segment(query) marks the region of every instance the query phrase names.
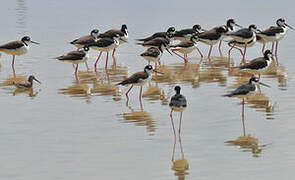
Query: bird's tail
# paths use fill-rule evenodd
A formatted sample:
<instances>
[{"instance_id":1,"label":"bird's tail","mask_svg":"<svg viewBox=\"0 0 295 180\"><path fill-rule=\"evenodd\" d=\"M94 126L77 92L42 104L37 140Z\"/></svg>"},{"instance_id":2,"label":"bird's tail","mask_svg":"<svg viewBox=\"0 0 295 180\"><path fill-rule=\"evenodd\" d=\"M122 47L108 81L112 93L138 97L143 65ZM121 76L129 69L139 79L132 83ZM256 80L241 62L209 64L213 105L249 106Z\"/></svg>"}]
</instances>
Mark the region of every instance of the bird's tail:
<instances>
[{"instance_id":1,"label":"bird's tail","mask_svg":"<svg viewBox=\"0 0 295 180\"><path fill-rule=\"evenodd\" d=\"M221 96L225 97L232 97L234 95L232 94L225 94Z\"/></svg>"},{"instance_id":2,"label":"bird's tail","mask_svg":"<svg viewBox=\"0 0 295 180\"><path fill-rule=\"evenodd\" d=\"M139 42L135 43L138 45L143 45L145 43Z\"/></svg>"}]
</instances>

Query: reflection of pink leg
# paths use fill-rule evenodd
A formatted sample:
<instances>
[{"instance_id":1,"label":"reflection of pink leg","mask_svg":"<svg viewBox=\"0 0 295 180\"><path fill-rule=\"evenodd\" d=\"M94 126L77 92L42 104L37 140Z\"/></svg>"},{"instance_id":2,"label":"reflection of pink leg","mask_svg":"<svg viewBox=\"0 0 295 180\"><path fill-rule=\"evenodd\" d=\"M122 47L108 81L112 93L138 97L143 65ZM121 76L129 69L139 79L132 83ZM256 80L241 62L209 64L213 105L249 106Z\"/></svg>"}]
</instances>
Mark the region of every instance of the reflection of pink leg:
<instances>
[{"instance_id":1,"label":"reflection of pink leg","mask_svg":"<svg viewBox=\"0 0 295 180\"><path fill-rule=\"evenodd\" d=\"M245 124L244 120L245 122L245 116L244 111L245 107L244 106L245 102L243 97L242 106L242 119L243 131L243 135L246 136Z\"/></svg>"},{"instance_id":2,"label":"reflection of pink leg","mask_svg":"<svg viewBox=\"0 0 295 180\"><path fill-rule=\"evenodd\" d=\"M197 46L196 48L201 57L202 60L204 56L203 55Z\"/></svg>"},{"instance_id":3,"label":"reflection of pink leg","mask_svg":"<svg viewBox=\"0 0 295 180\"><path fill-rule=\"evenodd\" d=\"M11 66L14 68L15 56L14 54L13 57L13 58Z\"/></svg>"},{"instance_id":4,"label":"reflection of pink leg","mask_svg":"<svg viewBox=\"0 0 295 180\"><path fill-rule=\"evenodd\" d=\"M126 95L127 100L126 105L128 106L129 99L128 94L133 87L133 85L131 85L131 86L128 91L127 91L125 95Z\"/></svg>"},{"instance_id":5,"label":"reflection of pink leg","mask_svg":"<svg viewBox=\"0 0 295 180\"><path fill-rule=\"evenodd\" d=\"M274 43L276 42L272 42L272 51L270 52L274 53Z\"/></svg>"},{"instance_id":6,"label":"reflection of pink leg","mask_svg":"<svg viewBox=\"0 0 295 180\"><path fill-rule=\"evenodd\" d=\"M246 60L245 62L245 57L247 46L247 44L245 44L245 46L243 56L242 63L245 64Z\"/></svg>"},{"instance_id":7,"label":"reflection of pink leg","mask_svg":"<svg viewBox=\"0 0 295 180\"><path fill-rule=\"evenodd\" d=\"M221 41L220 39L218 49L221 57L222 56L223 56L221 49L222 39Z\"/></svg>"},{"instance_id":8,"label":"reflection of pink leg","mask_svg":"<svg viewBox=\"0 0 295 180\"><path fill-rule=\"evenodd\" d=\"M208 59L210 60L211 53L212 51L213 45L210 45L210 51L209 49Z\"/></svg>"},{"instance_id":9,"label":"reflection of pink leg","mask_svg":"<svg viewBox=\"0 0 295 180\"><path fill-rule=\"evenodd\" d=\"M182 145L181 136L181 129L182 115L182 111L180 114L179 131L178 129L179 135L179 142L182 156L182 158L184 158L184 154Z\"/></svg>"},{"instance_id":10,"label":"reflection of pink leg","mask_svg":"<svg viewBox=\"0 0 295 180\"><path fill-rule=\"evenodd\" d=\"M109 52L107 52L106 62L105 67L106 70L108 65L108 60Z\"/></svg>"},{"instance_id":11,"label":"reflection of pink leg","mask_svg":"<svg viewBox=\"0 0 295 180\"><path fill-rule=\"evenodd\" d=\"M95 70L96 72L97 70L97 64L102 54L102 51L101 51L96 61L94 66Z\"/></svg>"},{"instance_id":12,"label":"reflection of pink leg","mask_svg":"<svg viewBox=\"0 0 295 180\"><path fill-rule=\"evenodd\" d=\"M235 43L231 46L232 45L228 45L232 47L228 50L228 64L230 64L230 55L233 48L235 47L236 43Z\"/></svg>"}]
</instances>

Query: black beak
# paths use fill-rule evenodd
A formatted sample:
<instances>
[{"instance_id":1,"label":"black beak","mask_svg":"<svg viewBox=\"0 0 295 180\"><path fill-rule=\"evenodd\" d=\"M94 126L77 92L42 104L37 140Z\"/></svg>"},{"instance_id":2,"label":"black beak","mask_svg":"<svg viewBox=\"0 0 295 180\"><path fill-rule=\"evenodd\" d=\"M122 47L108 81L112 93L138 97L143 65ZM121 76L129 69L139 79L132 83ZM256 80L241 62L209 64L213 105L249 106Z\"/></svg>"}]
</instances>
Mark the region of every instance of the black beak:
<instances>
[{"instance_id":1,"label":"black beak","mask_svg":"<svg viewBox=\"0 0 295 180\"><path fill-rule=\"evenodd\" d=\"M259 84L265 86L266 87L270 87L268 88L272 87L268 85L261 82L259 82Z\"/></svg>"},{"instance_id":2,"label":"black beak","mask_svg":"<svg viewBox=\"0 0 295 180\"><path fill-rule=\"evenodd\" d=\"M40 43L34 41L30 41L31 43L38 44L39 46Z\"/></svg>"},{"instance_id":3,"label":"black beak","mask_svg":"<svg viewBox=\"0 0 295 180\"><path fill-rule=\"evenodd\" d=\"M128 41L125 40L121 38L118 39L120 40L127 43Z\"/></svg>"},{"instance_id":4,"label":"black beak","mask_svg":"<svg viewBox=\"0 0 295 180\"><path fill-rule=\"evenodd\" d=\"M173 55L169 50L167 47L166 49L171 55L172 57Z\"/></svg>"},{"instance_id":5,"label":"black beak","mask_svg":"<svg viewBox=\"0 0 295 180\"><path fill-rule=\"evenodd\" d=\"M201 31L205 31L204 32L208 30L204 29L201 29Z\"/></svg>"},{"instance_id":6,"label":"black beak","mask_svg":"<svg viewBox=\"0 0 295 180\"><path fill-rule=\"evenodd\" d=\"M157 70L152 70L155 72L160 74L164 74L164 73L156 71Z\"/></svg>"},{"instance_id":7,"label":"black beak","mask_svg":"<svg viewBox=\"0 0 295 180\"><path fill-rule=\"evenodd\" d=\"M235 23L235 27L236 26L240 28L244 28L240 25Z\"/></svg>"},{"instance_id":8,"label":"black beak","mask_svg":"<svg viewBox=\"0 0 295 180\"><path fill-rule=\"evenodd\" d=\"M294 28L285 23L286 26L293 30L294 30Z\"/></svg>"},{"instance_id":9,"label":"black beak","mask_svg":"<svg viewBox=\"0 0 295 180\"><path fill-rule=\"evenodd\" d=\"M34 79L35 81L41 84L41 82L35 78Z\"/></svg>"}]
</instances>

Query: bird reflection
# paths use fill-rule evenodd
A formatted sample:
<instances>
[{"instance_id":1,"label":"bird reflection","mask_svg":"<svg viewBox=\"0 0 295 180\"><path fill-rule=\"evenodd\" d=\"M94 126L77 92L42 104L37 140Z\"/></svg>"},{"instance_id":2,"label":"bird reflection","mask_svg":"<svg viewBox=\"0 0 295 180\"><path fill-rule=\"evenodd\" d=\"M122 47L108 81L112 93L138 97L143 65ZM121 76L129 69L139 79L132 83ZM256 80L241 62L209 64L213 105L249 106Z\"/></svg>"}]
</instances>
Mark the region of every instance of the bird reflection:
<instances>
[{"instance_id":1,"label":"bird reflection","mask_svg":"<svg viewBox=\"0 0 295 180\"><path fill-rule=\"evenodd\" d=\"M163 89L158 86L158 83L154 84L156 85L151 85L151 84L149 85L146 91L144 91L143 96L143 97L148 99L149 100L161 100L163 102L167 102L167 98Z\"/></svg>"},{"instance_id":2,"label":"bird reflection","mask_svg":"<svg viewBox=\"0 0 295 180\"><path fill-rule=\"evenodd\" d=\"M61 94L70 95L72 97L76 97L85 99L89 102L90 102L89 100L92 93L92 90L87 83L85 83L75 82L74 84L66 88L59 89L59 92L57 93Z\"/></svg>"},{"instance_id":3,"label":"bird reflection","mask_svg":"<svg viewBox=\"0 0 295 180\"><path fill-rule=\"evenodd\" d=\"M140 110L136 110L131 107L132 106L126 106L129 108L130 112L123 113L123 118L125 121L126 122L131 123L129 122L135 123L136 126L146 126L148 132L155 132L156 128L155 126L155 122L151 114L143 109L143 106L141 102L140 104Z\"/></svg>"},{"instance_id":4,"label":"bird reflection","mask_svg":"<svg viewBox=\"0 0 295 180\"><path fill-rule=\"evenodd\" d=\"M16 84L28 81L27 80L27 77L23 75L18 75L14 72L12 76L10 76L3 81L0 85L0 86L4 88L9 87L15 86L15 84ZM33 98L37 96L40 90L36 91L31 87L32 88L13 88L13 91L11 92L13 95L14 96L22 94L27 94L28 96Z\"/></svg>"},{"instance_id":5,"label":"bird reflection","mask_svg":"<svg viewBox=\"0 0 295 180\"><path fill-rule=\"evenodd\" d=\"M200 65L199 64L191 63L186 64L188 65L179 64L175 64L167 66L162 66L158 67L157 71L164 73L160 75L157 75L153 76L153 80L158 83L167 83L184 82L188 82L192 84L194 88L199 86L199 69Z\"/></svg>"},{"instance_id":6,"label":"bird reflection","mask_svg":"<svg viewBox=\"0 0 295 180\"><path fill-rule=\"evenodd\" d=\"M266 145L259 145L259 139L254 137L250 134L247 135L246 131L245 122L245 100L243 97L242 104L242 123L243 135L234 140L230 140L225 142L226 143L229 145L238 146L243 149L244 152L252 152L254 158L255 157L259 157L263 149Z\"/></svg>"}]
</instances>

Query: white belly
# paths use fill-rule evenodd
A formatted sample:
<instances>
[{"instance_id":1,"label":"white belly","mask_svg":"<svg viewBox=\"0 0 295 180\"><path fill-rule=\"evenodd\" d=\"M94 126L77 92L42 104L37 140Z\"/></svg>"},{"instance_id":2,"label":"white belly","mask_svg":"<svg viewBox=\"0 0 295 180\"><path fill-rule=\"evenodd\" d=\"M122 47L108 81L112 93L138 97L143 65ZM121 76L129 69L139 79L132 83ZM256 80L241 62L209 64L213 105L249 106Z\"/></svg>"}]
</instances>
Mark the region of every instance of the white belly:
<instances>
[{"instance_id":1,"label":"white belly","mask_svg":"<svg viewBox=\"0 0 295 180\"><path fill-rule=\"evenodd\" d=\"M189 54L190 53L195 49L197 48L194 46L186 48L176 48L172 50L175 51L179 52L183 54Z\"/></svg>"}]
</instances>

